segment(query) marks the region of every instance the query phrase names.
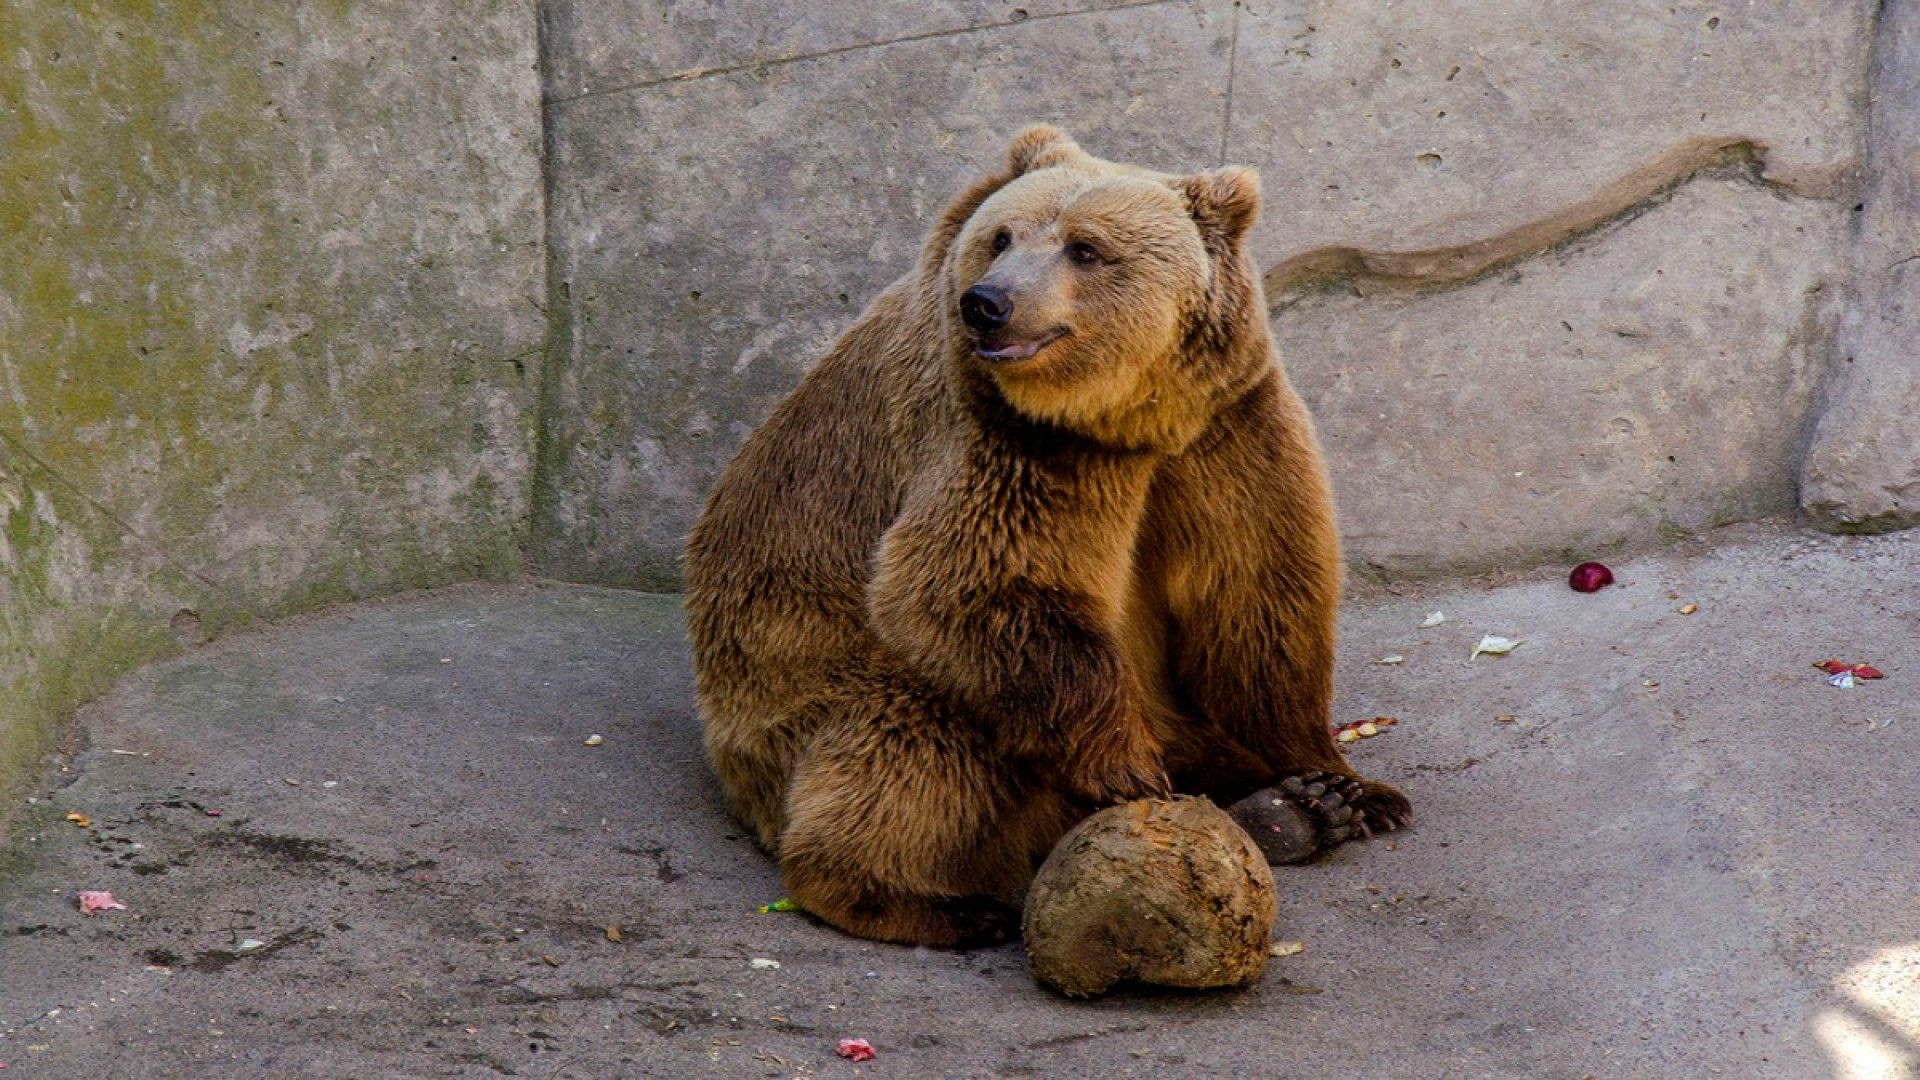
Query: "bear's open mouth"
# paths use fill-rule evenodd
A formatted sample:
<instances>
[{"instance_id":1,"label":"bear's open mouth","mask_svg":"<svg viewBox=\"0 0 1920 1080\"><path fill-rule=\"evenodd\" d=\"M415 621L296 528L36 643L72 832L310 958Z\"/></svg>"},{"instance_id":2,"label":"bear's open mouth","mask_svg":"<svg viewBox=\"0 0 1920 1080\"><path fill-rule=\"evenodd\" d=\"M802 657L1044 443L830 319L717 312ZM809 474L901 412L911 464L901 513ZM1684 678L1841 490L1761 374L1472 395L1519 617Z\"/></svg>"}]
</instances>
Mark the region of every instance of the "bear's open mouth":
<instances>
[{"instance_id":1,"label":"bear's open mouth","mask_svg":"<svg viewBox=\"0 0 1920 1080\"><path fill-rule=\"evenodd\" d=\"M1003 342L992 339L981 339L976 342L975 352L983 358L1000 361L1017 360L1030 358L1050 343L1064 336L1067 332L1066 327L1055 327L1038 337L1024 341Z\"/></svg>"}]
</instances>

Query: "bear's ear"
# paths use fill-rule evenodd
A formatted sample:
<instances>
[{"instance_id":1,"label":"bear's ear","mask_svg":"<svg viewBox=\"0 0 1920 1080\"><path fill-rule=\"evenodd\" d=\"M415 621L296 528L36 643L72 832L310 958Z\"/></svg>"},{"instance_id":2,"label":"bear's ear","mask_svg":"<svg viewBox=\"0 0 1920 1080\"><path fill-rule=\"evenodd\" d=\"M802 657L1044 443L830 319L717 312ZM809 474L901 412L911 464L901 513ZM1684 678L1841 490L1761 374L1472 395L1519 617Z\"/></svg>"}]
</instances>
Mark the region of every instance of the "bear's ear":
<instances>
[{"instance_id":1,"label":"bear's ear","mask_svg":"<svg viewBox=\"0 0 1920 1080\"><path fill-rule=\"evenodd\" d=\"M1018 176L1043 168L1064 164L1085 155L1072 138L1059 128L1044 124L1034 124L1021 129L1011 141L1007 154L1008 167L1013 176Z\"/></svg>"},{"instance_id":2,"label":"bear's ear","mask_svg":"<svg viewBox=\"0 0 1920 1080\"><path fill-rule=\"evenodd\" d=\"M1261 199L1260 181L1255 170L1240 166L1228 166L1186 178L1178 183L1190 213L1208 246L1226 250L1238 245L1258 217Z\"/></svg>"}]
</instances>

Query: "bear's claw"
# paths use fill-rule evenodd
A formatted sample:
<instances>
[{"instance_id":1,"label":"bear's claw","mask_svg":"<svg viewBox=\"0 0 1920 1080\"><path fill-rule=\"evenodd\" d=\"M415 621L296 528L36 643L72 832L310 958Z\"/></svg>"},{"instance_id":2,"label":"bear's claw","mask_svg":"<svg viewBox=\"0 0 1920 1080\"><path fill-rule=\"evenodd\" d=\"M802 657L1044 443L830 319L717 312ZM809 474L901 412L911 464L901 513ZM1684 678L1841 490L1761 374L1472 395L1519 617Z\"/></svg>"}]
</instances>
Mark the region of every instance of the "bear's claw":
<instances>
[{"instance_id":1,"label":"bear's claw","mask_svg":"<svg viewBox=\"0 0 1920 1080\"><path fill-rule=\"evenodd\" d=\"M1229 814L1244 828L1271 864L1279 865L1306 862L1343 843L1401 829L1413 824L1409 803L1403 795L1385 783L1316 770L1305 770L1285 776L1228 807Z\"/></svg>"},{"instance_id":2,"label":"bear's claw","mask_svg":"<svg viewBox=\"0 0 1920 1080\"><path fill-rule=\"evenodd\" d=\"M1306 771L1288 776L1276 785L1275 789L1314 816L1320 828L1324 846L1331 846L1357 835L1367 839L1377 832L1395 831L1413 824L1410 806L1404 796L1389 786L1344 775L1317 771Z\"/></svg>"},{"instance_id":3,"label":"bear's claw","mask_svg":"<svg viewBox=\"0 0 1920 1080\"><path fill-rule=\"evenodd\" d=\"M1357 779L1321 772L1306 772L1287 777L1276 786L1277 792L1308 813L1316 826L1316 848L1326 849L1351 839L1356 833L1362 836L1371 835L1364 811L1357 811L1356 805L1363 794Z\"/></svg>"},{"instance_id":4,"label":"bear's claw","mask_svg":"<svg viewBox=\"0 0 1920 1080\"><path fill-rule=\"evenodd\" d=\"M957 933L957 948L970 948L1003 944L1018 938L1020 931L1020 914L1017 908L996 897L969 896L935 900L932 905L935 912L949 920Z\"/></svg>"}]
</instances>

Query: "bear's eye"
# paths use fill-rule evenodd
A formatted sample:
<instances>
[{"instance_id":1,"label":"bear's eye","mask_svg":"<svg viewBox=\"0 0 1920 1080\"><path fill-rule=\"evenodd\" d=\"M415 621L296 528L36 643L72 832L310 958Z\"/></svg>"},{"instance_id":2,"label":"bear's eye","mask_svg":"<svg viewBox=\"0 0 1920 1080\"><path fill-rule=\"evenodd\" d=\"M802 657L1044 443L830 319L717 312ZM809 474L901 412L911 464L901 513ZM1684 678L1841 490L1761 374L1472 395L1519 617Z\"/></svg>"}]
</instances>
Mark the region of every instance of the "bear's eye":
<instances>
[{"instance_id":1,"label":"bear's eye","mask_svg":"<svg viewBox=\"0 0 1920 1080\"><path fill-rule=\"evenodd\" d=\"M1005 251L1010 244L1010 235L1007 230L1003 229L995 233L991 242L991 250L996 255Z\"/></svg>"},{"instance_id":2,"label":"bear's eye","mask_svg":"<svg viewBox=\"0 0 1920 1080\"><path fill-rule=\"evenodd\" d=\"M1070 261L1079 266L1096 266L1105 260L1099 251L1091 245L1084 242L1075 242L1067 246L1066 254Z\"/></svg>"}]
</instances>

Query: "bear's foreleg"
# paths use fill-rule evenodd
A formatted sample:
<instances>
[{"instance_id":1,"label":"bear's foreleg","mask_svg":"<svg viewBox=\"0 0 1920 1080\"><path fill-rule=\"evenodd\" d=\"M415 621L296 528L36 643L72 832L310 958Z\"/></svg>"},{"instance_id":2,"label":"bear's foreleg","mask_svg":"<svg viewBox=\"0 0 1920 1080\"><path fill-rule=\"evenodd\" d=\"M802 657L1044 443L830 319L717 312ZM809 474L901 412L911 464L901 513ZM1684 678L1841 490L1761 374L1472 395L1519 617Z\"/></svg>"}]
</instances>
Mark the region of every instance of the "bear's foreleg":
<instances>
[{"instance_id":1,"label":"bear's foreleg","mask_svg":"<svg viewBox=\"0 0 1920 1080\"><path fill-rule=\"evenodd\" d=\"M1331 732L1335 631L1342 569L1329 486L1306 411L1276 374L1219 419L1216 433L1162 467L1148 511L1148 528L1171 622L1172 673L1181 693L1232 744L1222 748L1222 758L1240 762L1248 751L1266 765L1268 785L1299 778L1295 787L1340 793L1306 809L1326 819L1319 822L1328 841L1398 828L1412 822L1408 800L1389 785L1359 778L1336 745ZM1238 800L1252 789L1239 768L1231 790L1209 791L1218 801Z\"/></svg>"},{"instance_id":2,"label":"bear's foreleg","mask_svg":"<svg viewBox=\"0 0 1920 1080\"><path fill-rule=\"evenodd\" d=\"M1121 648L1117 631L1131 551L1151 474L1152 463L1090 451L1066 461L1035 460L986 438L960 448L916 490L881 544L867 606L877 638L916 673L963 705L974 723L994 732L1003 751L1017 760L1044 765L1072 795L1101 805L1168 791L1160 743L1150 727L1142 687Z\"/></svg>"}]
</instances>

